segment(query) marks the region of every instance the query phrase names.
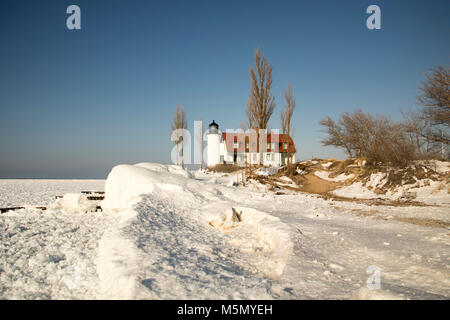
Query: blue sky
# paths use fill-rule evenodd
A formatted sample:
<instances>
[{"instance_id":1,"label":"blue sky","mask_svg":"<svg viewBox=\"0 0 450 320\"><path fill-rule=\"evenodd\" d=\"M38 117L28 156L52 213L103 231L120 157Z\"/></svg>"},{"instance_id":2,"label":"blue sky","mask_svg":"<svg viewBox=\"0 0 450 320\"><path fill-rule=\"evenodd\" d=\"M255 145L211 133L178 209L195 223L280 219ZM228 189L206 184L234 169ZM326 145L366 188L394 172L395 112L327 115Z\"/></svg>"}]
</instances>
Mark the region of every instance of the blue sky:
<instances>
[{"instance_id":1,"label":"blue sky","mask_svg":"<svg viewBox=\"0 0 450 320\"><path fill-rule=\"evenodd\" d=\"M170 139L170 123L177 102L185 106L189 129L193 129L193 121L202 118L207 123L216 120L222 128L234 128L245 121L245 106L249 91L249 68L253 63L253 53L259 45L273 66L273 90L277 104L269 126L279 128L279 112L284 105L282 92L290 81L295 92L297 105L294 121L298 159L317 157L346 157L341 151L320 145L321 132L317 122L326 115L337 117L340 113L360 108L370 113L386 115L394 120L401 119L401 110L418 108L416 101L419 86L429 68L437 64L448 65L450 54L450 40L449 1L229 1L141 1L109 0L34 1L2 0L0 7L0 178L104 178L115 164L147 161L169 163L172 146ZM382 30L367 30L366 25L366 7L375 3L381 7ZM66 25L66 7L75 3L81 7L81 30L67 30Z\"/></svg>"}]
</instances>

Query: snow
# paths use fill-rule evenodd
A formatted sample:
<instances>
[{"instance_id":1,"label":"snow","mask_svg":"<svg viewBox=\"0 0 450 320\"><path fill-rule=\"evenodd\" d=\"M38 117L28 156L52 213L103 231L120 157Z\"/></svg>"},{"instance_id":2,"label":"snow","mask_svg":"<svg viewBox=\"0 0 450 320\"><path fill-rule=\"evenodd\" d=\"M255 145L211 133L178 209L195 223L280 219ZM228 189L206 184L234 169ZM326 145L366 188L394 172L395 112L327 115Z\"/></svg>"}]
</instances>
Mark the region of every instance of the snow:
<instances>
[{"instance_id":1,"label":"snow","mask_svg":"<svg viewBox=\"0 0 450 320\"><path fill-rule=\"evenodd\" d=\"M347 186L341 187L331 192L338 196L350 198L365 199L376 199L378 198L390 200L397 200L403 197L408 197L412 200L421 202L430 205L450 205L450 192L448 185L441 181L434 181L427 179L417 180L415 184L404 185L388 191L384 195L383 193L377 194L372 190L383 187L387 181L385 173L378 172L371 175L367 182L355 182ZM320 171L314 173L322 179L326 179L326 172Z\"/></svg>"},{"instance_id":2,"label":"snow","mask_svg":"<svg viewBox=\"0 0 450 320\"><path fill-rule=\"evenodd\" d=\"M278 186L284 186L297 187L296 183L290 178L286 176L280 176L282 177L278 178L286 183L280 182L276 182Z\"/></svg>"},{"instance_id":3,"label":"snow","mask_svg":"<svg viewBox=\"0 0 450 320\"><path fill-rule=\"evenodd\" d=\"M250 267L262 273L269 278L279 278L282 274L287 263L292 247L289 234L289 229L277 218L252 208L240 207L234 208L221 208L221 214L213 213L207 219L212 226L224 232L233 232L230 237L229 243L233 246L238 248L241 252L248 253L250 256L244 267ZM263 257L257 256L260 251Z\"/></svg>"},{"instance_id":4,"label":"snow","mask_svg":"<svg viewBox=\"0 0 450 320\"><path fill-rule=\"evenodd\" d=\"M441 174L446 174L450 172L450 162L448 161L430 160L426 160L428 161L417 161L417 164L423 165Z\"/></svg>"},{"instance_id":5,"label":"snow","mask_svg":"<svg viewBox=\"0 0 450 320\"><path fill-rule=\"evenodd\" d=\"M105 186L105 199L102 203L102 208L106 210L112 210L119 211L129 208L139 200L140 195L145 194L159 193L167 195L172 194L179 196L195 192L201 194L203 190L197 181L189 178L191 174L182 169L176 169L172 166L168 166L163 170L154 164L141 164L135 165L121 165L114 167L108 176ZM206 193L210 191L215 192L212 188L205 190Z\"/></svg>"},{"instance_id":6,"label":"snow","mask_svg":"<svg viewBox=\"0 0 450 320\"><path fill-rule=\"evenodd\" d=\"M369 187L375 188L384 186L384 185L386 182L385 175L386 177L385 173L379 172L377 173L371 174L369 181L365 184L368 188Z\"/></svg>"},{"instance_id":7,"label":"snow","mask_svg":"<svg viewBox=\"0 0 450 320\"><path fill-rule=\"evenodd\" d=\"M450 290L448 274L449 244L448 229L401 222L394 219L410 217L436 219L449 222L449 205L417 207L369 206L362 203L327 200L309 194L292 192L281 196L265 191L265 186L249 183L245 186L229 186L237 179L235 174L224 175L199 172L189 172L178 167L146 163L134 165L119 165L112 169L105 184L106 197L103 203L104 212L85 212L84 199L73 194L86 189L101 190L100 182L95 182L88 189L86 182L60 181L1 181L3 199L20 206L22 198L31 204L41 204L43 191L47 189L48 202L56 194L73 193L51 203L47 211L25 209L0 214L0 299L278 299L448 299ZM380 269L381 289L368 289L368 270L372 265ZM418 197L443 191L419 189ZM368 193L363 186L353 186L352 192Z\"/></svg>"},{"instance_id":8,"label":"snow","mask_svg":"<svg viewBox=\"0 0 450 320\"><path fill-rule=\"evenodd\" d=\"M104 189L105 180L33 180L27 179L21 180L14 179L10 180L0 180L0 207L9 207L30 205L31 206L43 206L51 203L55 200L55 196L62 196L66 193L73 193L88 190L103 191Z\"/></svg>"},{"instance_id":9,"label":"snow","mask_svg":"<svg viewBox=\"0 0 450 320\"><path fill-rule=\"evenodd\" d=\"M293 180L290 178L286 176L282 176L281 178L280 176L280 180L281 180L285 181L289 183L293 183Z\"/></svg>"},{"instance_id":10,"label":"snow","mask_svg":"<svg viewBox=\"0 0 450 320\"><path fill-rule=\"evenodd\" d=\"M263 167L258 169L254 171L254 173L261 176L267 176L272 175L277 173L279 168L277 167Z\"/></svg>"},{"instance_id":11,"label":"snow","mask_svg":"<svg viewBox=\"0 0 450 320\"><path fill-rule=\"evenodd\" d=\"M450 172L450 162L448 161L440 161L436 160L434 161L435 171L442 174L444 174Z\"/></svg>"},{"instance_id":12,"label":"snow","mask_svg":"<svg viewBox=\"0 0 450 320\"><path fill-rule=\"evenodd\" d=\"M329 172L325 171L315 171L314 174L320 178L324 180L336 182L341 182L354 178L354 174L346 175L343 173L333 178L330 178L329 176Z\"/></svg>"},{"instance_id":13,"label":"snow","mask_svg":"<svg viewBox=\"0 0 450 320\"><path fill-rule=\"evenodd\" d=\"M69 193L64 195L62 199L57 199L50 207L55 210L65 210L72 211L89 212L96 211L97 203L93 201L89 201L84 194Z\"/></svg>"},{"instance_id":14,"label":"snow","mask_svg":"<svg viewBox=\"0 0 450 320\"><path fill-rule=\"evenodd\" d=\"M0 215L0 298L13 299L93 299L97 297L98 278L94 261L97 251L98 243L102 236L104 226L110 223L108 218L100 214L90 214L61 211L28 210L13 211Z\"/></svg>"},{"instance_id":15,"label":"snow","mask_svg":"<svg viewBox=\"0 0 450 320\"><path fill-rule=\"evenodd\" d=\"M329 162L321 164L322 167L326 169L327 169L334 163L332 162Z\"/></svg>"},{"instance_id":16,"label":"snow","mask_svg":"<svg viewBox=\"0 0 450 320\"><path fill-rule=\"evenodd\" d=\"M386 195L391 199L397 199L408 194L412 194L415 201L419 201L426 204L431 205L450 205L450 200L449 187L445 183L438 181L429 181L429 185L424 185L424 180L419 180L416 187L413 185L407 185L399 188L394 192L390 192Z\"/></svg>"}]
</instances>

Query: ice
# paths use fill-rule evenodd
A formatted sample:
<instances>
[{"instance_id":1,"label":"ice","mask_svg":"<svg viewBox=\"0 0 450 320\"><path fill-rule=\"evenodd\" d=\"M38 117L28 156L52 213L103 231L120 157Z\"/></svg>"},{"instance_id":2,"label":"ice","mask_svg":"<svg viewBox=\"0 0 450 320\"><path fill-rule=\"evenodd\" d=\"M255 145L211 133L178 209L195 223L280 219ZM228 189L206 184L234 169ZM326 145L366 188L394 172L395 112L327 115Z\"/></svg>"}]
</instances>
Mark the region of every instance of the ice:
<instances>
[{"instance_id":1,"label":"ice","mask_svg":"<svg viewBox=\"0 0 450 320\"><path fill-rule=\"evenodd\" d=\"M96 211L97 207L96 202L88 200L84 194L69 193L64 195L62 199L57 199L50 207L54 210L67 210L72 211L89 212Z\"/></svg>"},{"instance_id":2,"label":"ice","mask_svg":"<svg viewBox=\"0 0 450 320\"><path fill-rule=\"evenodd\" d=\"M22 180L14 179L12 180L0 180L0 207L9 207L29 205L32 206L43 206L51 203L55 200L55 196L62 196L67 193L72 193L87 190L104 191L105 180L34 180L26 179Z\"/></svg>"}]
</instances>

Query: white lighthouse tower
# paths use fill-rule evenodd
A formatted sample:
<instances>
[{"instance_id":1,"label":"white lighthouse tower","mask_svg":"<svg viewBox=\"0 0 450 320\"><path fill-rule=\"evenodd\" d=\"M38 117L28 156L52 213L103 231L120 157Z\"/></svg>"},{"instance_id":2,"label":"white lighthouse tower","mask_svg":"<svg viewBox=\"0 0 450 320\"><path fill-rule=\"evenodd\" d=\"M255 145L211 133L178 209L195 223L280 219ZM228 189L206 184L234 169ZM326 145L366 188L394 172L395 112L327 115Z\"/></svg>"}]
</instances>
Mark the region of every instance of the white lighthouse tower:
<instances>
[{"instance_id":1,"label":"white lighthouse tower","mask_svg":"<svg viewBox=\"0 0 450 320\"><path fill-rule=\"evenodd\" d=\"M219 127L217 123L216 124L214 120L213 121L209 126L209 132L207 136L207 163L208 167L214 166L220 163L220 137L218 129Z\"/></svg>"}]
</instances>

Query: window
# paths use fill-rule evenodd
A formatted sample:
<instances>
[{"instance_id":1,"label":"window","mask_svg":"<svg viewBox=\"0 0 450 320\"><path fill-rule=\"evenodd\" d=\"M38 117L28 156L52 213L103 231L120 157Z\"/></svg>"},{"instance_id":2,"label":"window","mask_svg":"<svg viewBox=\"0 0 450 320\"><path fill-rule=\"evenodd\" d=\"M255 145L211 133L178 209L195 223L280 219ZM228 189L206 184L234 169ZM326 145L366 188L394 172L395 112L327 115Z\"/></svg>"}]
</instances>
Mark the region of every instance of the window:
<instances>
[{"instance_id":1,"label":"window","mask_svg":"<svg viewBox=\"0 0 450 320\"><path fill-rule=\"evenodd\" d=\"M249 142L246 142L245 147L247 149L249 149Z\"/></svg>"},{"instance_id":2,"label":"window","mask_svg":"<svg viewBox=\"0 0 450 320\"><path fill-rule=\"evenodd\" d=\"M290 144L286 143L283 143L283 148L284 150L288 150L288 145Z\"/></svg>"},{"instance_id":3,"label":"window","mask_svg":"<svg viewBox=\"0 0 450 320\"><path fill-rule=\"evenodd\" d=\"M239 142L233 142L233 148L239 148Z\"/></svg>"},{"instance_id":4,"label":"window","mask_svg":"<svg viewBox=\"0 0 450 320\"><path fill-rule=\"evenodd\" d=\"M272 154L271 153L267 153L266 156L266 161L272 161Z\"/></svg>"}]
</instances>

